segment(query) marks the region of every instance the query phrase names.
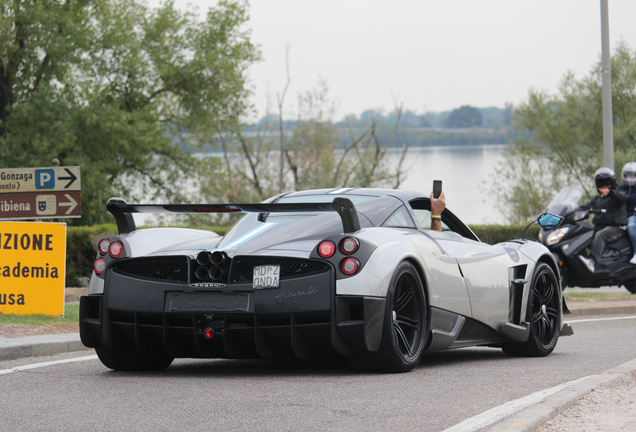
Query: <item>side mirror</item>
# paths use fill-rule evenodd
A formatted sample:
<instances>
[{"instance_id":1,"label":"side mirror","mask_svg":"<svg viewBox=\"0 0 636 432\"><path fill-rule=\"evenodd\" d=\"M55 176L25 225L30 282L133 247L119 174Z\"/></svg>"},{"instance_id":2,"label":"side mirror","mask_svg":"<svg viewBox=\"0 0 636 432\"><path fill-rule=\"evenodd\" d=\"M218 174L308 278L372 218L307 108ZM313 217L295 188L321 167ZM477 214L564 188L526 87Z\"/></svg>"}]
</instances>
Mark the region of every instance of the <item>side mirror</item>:
<instances>
[{"instance_id":1,"label":"side mirror","mask_svg":"<svg viewBox=\"0 0 636 432\"><path fill-rule=\"evenodd\" d=\"M535 220L529 223L523 231L522 240L524 240L528 229L531 225L535 223L539 223L543 228L548 229L553 229L559 226L565 217L560 216L550 213L544 213Z\"/></svg>"},{"instance_id":2,"label":"side mirror","mask_svg":"<svg viewBox=\"0 0 636 432\"><path fill-rule=\"evenodd\" d=\"M545 229L551 230L559 226L565 217L556 215L549 213L543 213L536 221Z\"/></svg>"}]
</instances>

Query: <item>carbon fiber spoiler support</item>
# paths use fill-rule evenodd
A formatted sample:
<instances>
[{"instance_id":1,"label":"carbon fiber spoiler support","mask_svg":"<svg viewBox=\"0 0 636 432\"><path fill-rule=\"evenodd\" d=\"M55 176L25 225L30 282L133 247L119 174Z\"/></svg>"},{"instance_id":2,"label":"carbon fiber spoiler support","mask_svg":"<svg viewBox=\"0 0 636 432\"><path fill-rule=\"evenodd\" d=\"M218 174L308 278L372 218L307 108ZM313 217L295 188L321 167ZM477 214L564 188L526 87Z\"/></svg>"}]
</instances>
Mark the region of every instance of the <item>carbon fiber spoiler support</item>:
<instances>
[{"instance_id":1,"label":"carbon fiber spoiler support","mask_svg":"<svg viewBox=\"0 0 636 432\"><path fill-rule=\"evenodd\" d=\"M334 211L338 213L342 221L344 234L360 231L360 224L357 211L353 203L349 198L337 197L330 203L265 203L233 204L166 204L162 205L148 204L129 204L120 198L110 198L106 204L107 209L114 217L120 234L129 233L137 229L132 214L137 213L268 213L295 212L317 212Z\"/></svg>"}]
</instances>

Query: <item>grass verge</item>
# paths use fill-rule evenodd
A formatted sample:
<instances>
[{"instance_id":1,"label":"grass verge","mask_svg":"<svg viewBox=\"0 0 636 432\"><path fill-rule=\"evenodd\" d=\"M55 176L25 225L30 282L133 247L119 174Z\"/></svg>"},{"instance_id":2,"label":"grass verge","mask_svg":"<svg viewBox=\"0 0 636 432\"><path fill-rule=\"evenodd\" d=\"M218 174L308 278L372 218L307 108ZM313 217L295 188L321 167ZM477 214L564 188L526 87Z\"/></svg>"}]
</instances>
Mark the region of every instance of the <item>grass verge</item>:
<instances>
[{"instance_id":1,"label":"grass verge","mask_svg":"<svg viewBox=\"0 0 636 432\"><path fill-rule=\"evenodd\" d=\"M44 325L67 324L77 324L79 320L79 304L65 304L65 314L63 318L61 317L42 315L14 315L10 314L8 315L0 314L0 325Z\"/></svg>"},{"instance_id":2,"label":"grass verge","mask_svg":"<svg viewBox=\"0 0 636 432\"><path fill-rule=\"evenodd\" d=\"M566 289L563 294L563 297L567 300L611 300L632 299L636 299L636 295L631 294L627 293L606 293L595 291L587 291L583 292L579 291L574 292Z\"/></svg>"}]
</instances>

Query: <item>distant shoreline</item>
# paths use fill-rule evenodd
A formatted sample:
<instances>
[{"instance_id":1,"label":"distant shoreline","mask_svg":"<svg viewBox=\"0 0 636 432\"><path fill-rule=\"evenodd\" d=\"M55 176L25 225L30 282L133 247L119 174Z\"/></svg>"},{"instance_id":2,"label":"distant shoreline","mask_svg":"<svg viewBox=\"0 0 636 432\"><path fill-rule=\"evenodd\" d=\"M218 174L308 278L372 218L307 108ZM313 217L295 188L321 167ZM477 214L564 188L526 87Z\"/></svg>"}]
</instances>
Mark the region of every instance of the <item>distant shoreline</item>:
<instances>
[{"instance_id":1,"label":"distant shoreline","mask_svg":"<svg viewBox=\"0 0 636 432\"><path fill-rule=\"evenodd\" d=\"M408 150L451 150L474 149L506 149L510 145L506 143L494 144L465 144L437 145L427 145L409 146ZM217 149L214 150L201 152L201 151L193 153L195 156L210 155L222 155L224 151ZM403 148L401 147L393 146L388 149L389 152L401 152ZM334 152L342 152L344 149L335 149Z\"/></svg>"},{"instance_id":2,"label":"distant shoreline","mask_svg":"<svg viewBox=\"0 0 636 432\"><path fill-rule=\"evenodd\" d=\"M441 145L431 145L409 146L409 150L416 149L445 149L450 150L473 149L503 149L509 147L509 144L463 144ZM388 151L402 151L402 147L391 147Z\"/></svg>"}]
</instances>

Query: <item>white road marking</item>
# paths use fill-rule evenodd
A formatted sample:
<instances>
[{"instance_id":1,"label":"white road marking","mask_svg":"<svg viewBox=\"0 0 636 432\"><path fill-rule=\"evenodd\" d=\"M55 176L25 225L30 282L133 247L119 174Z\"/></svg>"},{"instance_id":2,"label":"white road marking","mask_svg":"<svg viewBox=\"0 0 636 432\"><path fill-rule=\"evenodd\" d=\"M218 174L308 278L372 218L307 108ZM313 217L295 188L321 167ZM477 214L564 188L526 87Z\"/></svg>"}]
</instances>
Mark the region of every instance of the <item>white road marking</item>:
<instances>
[{"instance_id":1,"label":"white road marking","mask_svg":"<svg viewBox=\"0 0 636 432\"><path fill-rule=\"evenodd\" d=\"M20 366L9 369L0 370L0 375L9 374L15 372L50 366L54 365L70 363L83 361L94 360L98 358L97 355L91 355L87 356L69 359L55 361L45 362L38 363Z\"/></svg>"},{"instance_id":2,"label":"white road marking","mask_svg":"<svg viewBox=\"0 0 636 432\"><path fill-rule=\"evenodd\" d=\"M604 318L586 319L578 320L566 321L566 323L571 324L575 323L592 322L604 321L621 320L625 320L636 319L636 316L627 316L625 317L618 317Z\"/></svg>"},{"instance_id":3,"label":"white road marking","mask_svg":"<svg viewBox=\"0 0 636 432\"><path fill-rule=\"evenodd\" d=\"M591 377L588 376L563 384L547 389L539 391L525 397L511 401L477 415L447 429L442 432L473 432L494 424L528 407L542 402L546 398L571 385L576 384Z\"/></svg>"}]
</instances>

